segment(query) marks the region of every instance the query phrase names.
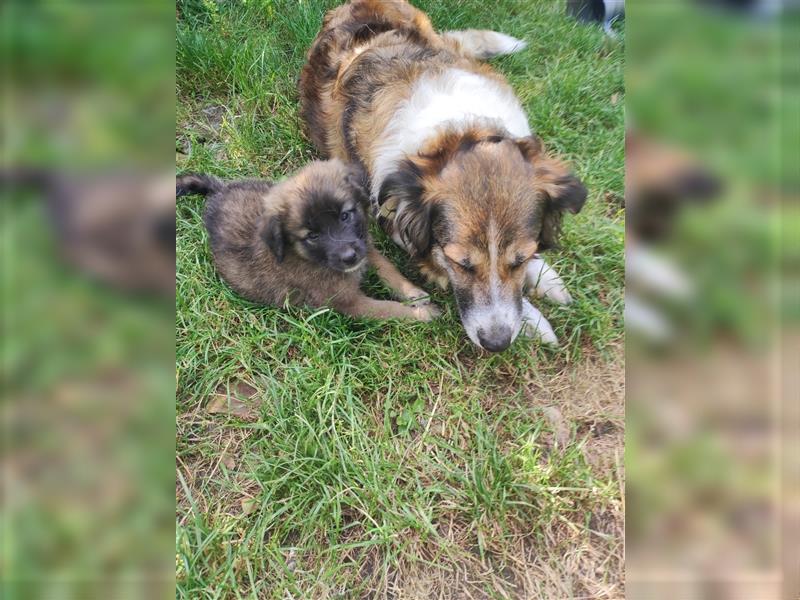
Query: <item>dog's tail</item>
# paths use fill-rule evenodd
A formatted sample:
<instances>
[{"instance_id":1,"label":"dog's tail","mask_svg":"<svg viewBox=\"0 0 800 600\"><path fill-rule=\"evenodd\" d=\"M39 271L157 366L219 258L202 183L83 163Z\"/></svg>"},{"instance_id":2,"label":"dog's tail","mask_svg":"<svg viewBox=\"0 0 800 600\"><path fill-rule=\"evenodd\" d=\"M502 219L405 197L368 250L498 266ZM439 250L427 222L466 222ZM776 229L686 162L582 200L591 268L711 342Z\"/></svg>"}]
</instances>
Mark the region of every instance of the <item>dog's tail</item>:
<instances>
[{"instance_id":1,"label":"dog's tail","mask_svg":"<svg viewBox=\"0 0 800 600\"><path fill-rule=\"evenodd\" d=\"M222 190L224 186L223 182L211 175L192 173L187 173L176 177L176 197L192 194L197 194L205 196Z\"/></svg>"},{"instance_id":2,"label":"dog's tail","mask_svg":"<svg viewBox=\"0 0 800 600\"><path fill-rule=\"evenodd\" d=\"M447 31L441 34L446 41L453 43L461 54L467 57L483 60L502 55L512 54L522 50L527 46L527 42L496 31L468 29L469 30Z\"/></svg>"}]
</instances>

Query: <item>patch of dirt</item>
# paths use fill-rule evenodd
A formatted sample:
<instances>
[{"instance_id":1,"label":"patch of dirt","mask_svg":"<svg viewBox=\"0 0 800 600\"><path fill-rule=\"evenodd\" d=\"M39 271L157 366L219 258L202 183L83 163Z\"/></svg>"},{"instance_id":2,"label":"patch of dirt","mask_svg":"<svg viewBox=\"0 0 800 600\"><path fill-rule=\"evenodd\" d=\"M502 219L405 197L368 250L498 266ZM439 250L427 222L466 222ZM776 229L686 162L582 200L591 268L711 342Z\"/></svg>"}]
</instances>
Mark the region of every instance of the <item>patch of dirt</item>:
<instances>
[{"instance_id":1,"label":"patch of dirt","mask_svg":"<svg viewBox=\"0 0 800 600\"><path fill-rule=\"evenodd\" d=\"M595 352L587 352L578 364L564 367L558 374L531 372L525 385L525 398L534 406L539 406L561 438L565 429L584 443L584 453L588 462L595 468L595 474L600 477L621 477L624 446L625 392L624 348L620 345L611 349L608 358L603 358ZM558 414L558 424L554 426L553 417Z\"/></svg>"},{"instance_id":2,"label":"patch of dirt","mask_svg":"<svg viewBox=\"0 0 800 600\"><path fill-rule=\"evenodd\" d=\"M580 441L587 461L598 478L616 482L618 492L612 500L592 512L587 523L555 519L540 530L511 532L512 544L507 537L487 538L483 558L475 545L475 531L465 524L441 521L435 525L439 540L418 543L418 547L406 555L419 557L416 562L403 564L389 572L387 579L372 591L380 597L414 600L448 600L501 598L584 599L620 599L625 597L624 570L624 416L625 378L623 348L621 344L604 357L590 351L576 364L563 366L558 372L531 373L525 383L523 401L540 409L553 431L550 441L554 450ZM487 396L484 405L489 410L504 397L513 397L511 391ZM451 549L443 554L442 546Z\"/></svg>"},{"instance_id":3,"label":"patch of dirt","mask_svg":"<svg viewBox=\"0 0 800 600\"><path fill-rule=\"evenodd\" d=\"M552 452L579 442L596 477L618 484L616 496L593 509L584 522L583 510L572 520L560 517L533 531L519 522L509 531L482 534L483 554L478 551L478 534L474 527L458 520L458 512L432 523L435 532L430 538L410 530L402 538L404 549L399 565L393 560L388 568L378 545L346 549L338 558L348 575L365 587L358 597L421 600L486 599L490 598L597 599L624 599L624 471L623 466L625 381L622 345L603 356L588 350L579 362L508 378L516 389L494 389L482 399L486 411L500 410L510 397L545 416L551 429ZM252 432L225 426L201 408L184 419L183 427L205 427L204 441L214 436L219 455L211 457L192 456L191 468L178 462L184 477L197 479L187 482L190 489L205 488L202 494L195 494L198 510L231 515L246 514L262 492L256 482L247 480L248 469L237 452ZM431 397L426 405L424 423L410 444L423 450L426 436L444 437L459 448L469 435L468 427L463 433L439 419L447 404L448 384L437 381L430 384ZM291 557L299 575L317 568L319 557L299 550ZM246 399L258 394L253 385L230 385L230 395L222 387L216 392ZM216 481L229 456L236 462L229 474L237 484L220 485ZM330 597L336 593L319 580L306 597ZM356 524L339 543L363 541L366 533ZM344 519L359 519L357 514L344 515Z\"/></svg>"},{"instance_id":4,"label":"patch of dirt","mask_svg":"<svg viewBox=\"0 0 800 600\"><path fill-rule=\"evenodd\" d=\"M248 512L247 499L258 498L262 491L260 486L249 475L250 470L242 451L253 431L231 426L219 415L229 415L249 422L258 417L258 389L243 380L236 380L226 385L219 385L214 394L205 406L200 401L192 410L179 415L176 422L178 443L176 459L179 477L176 483L176 502L179 519L184 522L191 513L187 496L187 488L191 493L200 513L208 513L211 508L208 503L213 503L213 513L235 515Z\"/></svg>"}]
</instances>

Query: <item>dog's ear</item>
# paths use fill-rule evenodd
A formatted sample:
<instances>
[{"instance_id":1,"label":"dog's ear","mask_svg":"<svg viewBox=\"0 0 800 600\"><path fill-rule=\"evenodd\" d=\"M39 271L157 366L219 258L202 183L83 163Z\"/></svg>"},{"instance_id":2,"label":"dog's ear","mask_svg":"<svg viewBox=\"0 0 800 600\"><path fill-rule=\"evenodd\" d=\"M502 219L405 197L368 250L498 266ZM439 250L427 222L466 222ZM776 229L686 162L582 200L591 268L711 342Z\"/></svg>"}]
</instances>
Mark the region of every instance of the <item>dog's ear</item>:
<instances>
[{"instance_id":1,"label":"dog's ear","mask_svg":"<svg viewBox=\"0 0 800 600\"><path fill-rule=\"evenodd\" d=\"M579 212L586 201L587 191L582 182L572 174L567 174L548 184L545 193L547 197L547 201L542 221L542 228L539 238L539 250L545 250L557 247L561 229L563 214L568 211L574 214Z\"/></svg>"},{"instance_id":2,"label":"dog's ear","mask_svg":"<svg viewBox=\"0 0 800 600\"><path fill-rule=\"evenodd\" d=\"M552 209L562 212L567 211L576 215L581 210L587 198L587 190L583 183L573 174L569 173L559 177L547 186L546 192L550 200L550 204Z\"/></svg>"},{"instance_id":3,"label":"dog's ear","mask_svg":"<svg viewBox=\"0 0 800 600\"><path fill-rule=\"evenodd\" d=\"M522 155L532 166L537 187L542 191L546 200L545 210L542 220L542 229L539 241L539 250L556 247L564 212L579 213L585 203L587 196L587 190L583 183L571 172L565 163L546 154L542 143L538 136L533 135L515 140Z\"/></svg>"},{"instance_id":4,"label":"dog's ear","mask_svg":"<svg viewBox=\"0 0 800 600\"><path fill-rule=\"evenodd\" d=\"M283 262L285 255L285 241L282 222L280 215L276 213L267 216L263 222L260 231L260 236L275 257L278 263Z\"/></svg>"},{"instance_id":5,"label":"dog's ear","mask_svg":"<svg viewBox=\"0 0 800 600\"><path fill-rule=\"evenodd\" d=\"M380 206L378 221L387 230L397 232L410 254L415 257L427 254L432 244L432 207L422 199L424 189L421 169L412 161L407 159L398 164L398 169L386 177L382 183L378 198Z\"/></svg>"},{"instance_id":6,"label":"dog's ear","mask_svg":"<svg viewBox=\"0 0 800 600\"><path fill-rule=\"evenodd\" d=\"M434 207L420 202L406 204L398 213L394 223L395 230L399 232L400 237L412 256L417 257L425 256L430 251L432 244L432 223L434 216Z\"/></svg>"},{"instance_id":7,"label":"dog's ear","mask_svg":"<svg viewBox=\"0 0 800 600\"><path fill-rule=\"evenodd\" d=\"M533 161L544 153L544 149L542 141L536 134L532 134L532 135L516 139L515 141L519 149L526 161L533 163Z\"/></svg>"},{"instance_id":8,"label":"dog's ear","mask_svg":"<svg viewBox=\"0 0 800 600\"><path fill-rule=\"evenodd\" d=\"M360 163L351 163L346 166L345 182L356 200L366 208L368 204L368 197L369 179L366 171Z\"/></svg>"}]
</instances>

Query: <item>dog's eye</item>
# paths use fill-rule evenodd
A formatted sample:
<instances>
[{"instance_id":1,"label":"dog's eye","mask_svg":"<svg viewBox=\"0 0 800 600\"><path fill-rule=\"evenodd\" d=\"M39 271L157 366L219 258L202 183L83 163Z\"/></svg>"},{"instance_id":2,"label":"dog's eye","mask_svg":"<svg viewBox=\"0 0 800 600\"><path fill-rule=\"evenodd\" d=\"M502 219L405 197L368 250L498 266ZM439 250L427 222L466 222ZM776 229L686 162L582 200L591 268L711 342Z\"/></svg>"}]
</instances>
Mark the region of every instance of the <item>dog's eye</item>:
<instances>
[{"instance_id":1,"label":"dog's eye","mask_svg":"<svg viewBox=\"0 0 800 600\"><path fill-rule=\"evenodd\" d=\"M527 262L527 258L520 256L516 256L514 260L509 264L509 268L514 269L516 269L520 267Z\"/></svg>"},{"instance_id":2,"label":"dog's eye","mask_svg":"<svg viewBox=\"0 0 800 600\"><path fill-rule=\"evenodd\" d=\"M475 271L475 266L473 265L468 261L463 261L456 264L463 270L468 273L474 273Z\"/></svg>"},{"instance_id":3,"label":"dog's eye","mask_svg":"<svg viewBox=\"0 0 800 600\"><path fill-rule=\"evenodd\" d=\"M313 241L318 239L319 237L319 233L313 232L309 232L306 236L305 240L309 241Z\"/></svg>"},{"instance_id":4,"label":"dog's eye","mask_svg":"<svg viewBox=\"0 0 800 600\"><path fill-rule=\"evenodd\" d=\"M351 217L352 210L346 210L341 213L340 218L341 221L344 222L348 221Z\"/></svg>"}]
</instances>

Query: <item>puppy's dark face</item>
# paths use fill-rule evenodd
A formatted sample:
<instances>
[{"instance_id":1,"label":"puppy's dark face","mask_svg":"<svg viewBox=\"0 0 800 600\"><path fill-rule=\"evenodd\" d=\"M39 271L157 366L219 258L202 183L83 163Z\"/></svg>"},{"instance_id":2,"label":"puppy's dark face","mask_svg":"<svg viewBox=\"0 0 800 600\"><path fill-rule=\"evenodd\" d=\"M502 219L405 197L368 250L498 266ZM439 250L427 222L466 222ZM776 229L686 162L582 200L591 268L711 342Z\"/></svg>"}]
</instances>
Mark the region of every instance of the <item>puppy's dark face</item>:
<instances>
[{"instance_id":1,"label":"puppy's dark face","mask_svg":"<svg viewBox=\"0 0 800 600\"><path fill-rule=\"evenodd\" d=\"M289 248L300 257L315 263L340 272L353 272L361 268L366 259L367 245L367 220L365 212L366 196L364 188L365 175L357 167L345 165L339 161L330 161L323 163L315 163L304 169L291 181L282 213L268 222L263 236L279 261L283 260L285 250Z\"/></svg>"},{"instance_id":2,"label":"puppy's dark face","mask_svg":"<svg viewBox=\"0 0 800 600\"><path fill-rule=\"evenodd\" d=\"M335 189L315 189L307 192L299 225L293 232L296 253L312 261L338 271L349 272L359 269L365 261L367 247L366 243L367 223L363 208L359 202Z\"/></svg>"},{"instance_id":3,"label":"puppy's dark face","mask_svg":"<svg viewBox=\"0 0 800 600\"><path fill-rule=\"evenodd\" d=\"M400 198L395 225L396 238L421 259L427 256L446 277L455 294L462 323L470 339L485 350L498 351L506 349L519 333L523 324L523 297L528 263L535 253L553 246L559 229L562 211L579 211L586 197L586 190L562 163L543 154L537 140L530 138L516 140L491 136L475 143L463 139L450 151L446 139L442 141L442 150L404 166L409 172L387 181L385 194L398 194Z\"/></svg>"}]
</instances>

